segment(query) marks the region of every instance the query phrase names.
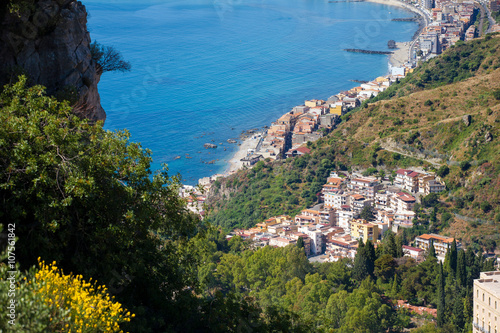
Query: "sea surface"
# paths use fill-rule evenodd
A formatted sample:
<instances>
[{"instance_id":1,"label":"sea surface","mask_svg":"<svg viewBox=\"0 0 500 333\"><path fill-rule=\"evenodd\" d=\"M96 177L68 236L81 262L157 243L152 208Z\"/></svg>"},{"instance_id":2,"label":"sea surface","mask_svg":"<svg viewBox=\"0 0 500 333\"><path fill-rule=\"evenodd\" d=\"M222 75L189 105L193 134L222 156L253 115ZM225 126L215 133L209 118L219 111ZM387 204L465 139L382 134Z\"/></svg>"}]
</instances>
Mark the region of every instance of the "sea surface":
<instances>
[{"instance_id":1,"label":"sea surface","mask_svg":"<svg viewBox=\"0 0 500 333\"><path fill-rule=\"evenodd\" d=\"M395 7L365 2L346 2L330 3L326 0L143 0L139 1L121 0L85 0L89 15L88 25L92 39L104 45L115 47L132 65L132 71L124 73L114 72L103 74L99 87L102 104L107 114L105 128L110 130L127 129L131 134L131 139L152 150L153 169L159 169L162 163L168 164L170 174L180 173L185 184L195 184L199 178L222 172L228 168L227 162L236 151L237 145L227 143L227 139L237 139L243 131L268 125L294 106L303 104L306 99L323 99L357 85L349 80L369 80L388 72L388 57L384 55L353 54L342 51L345 47L387 51L387 40L409 41L418 27L414 22L391 22L392 18L412 17L413 13ZM203 148L204 143L213 143L219 146L216 150Z\"/></svg>"}]
</instances>

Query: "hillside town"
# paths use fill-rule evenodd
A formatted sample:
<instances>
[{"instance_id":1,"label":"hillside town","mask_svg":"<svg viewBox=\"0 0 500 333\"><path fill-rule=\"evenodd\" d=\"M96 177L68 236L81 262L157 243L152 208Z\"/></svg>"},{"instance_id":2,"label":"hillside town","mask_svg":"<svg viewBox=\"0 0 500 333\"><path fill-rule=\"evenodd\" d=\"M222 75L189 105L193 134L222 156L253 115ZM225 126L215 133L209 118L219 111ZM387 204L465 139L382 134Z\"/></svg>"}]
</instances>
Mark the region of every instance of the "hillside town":
<instances>
[{"instance_id":1,"label":"hillside town","mask_svg":"<svg viewBox=\"0 0 500 333\"><path fill-rule=\"evenodd\" d=\"M434 174L404 169L398 169L394 176L380 178L337 172L332 172L319 196L321 202L313 207L303 210L296 216L283 215L270 218L247 230L236 230L229 235L238 235L245 239L250 239L256 247L267 246L283 247L297 242L300 237L303 241L306 254L315 260L326 261L336 261L344 257L354 258L360 240L366 243L369 239L375 244L382 239L387 231L397 232L402 228L412 228L415 215L413 210L418 197L443 191L445 187ZM433 242L438 260L443 261L447 250L455 239L433 234L426 234L415 238L414 247L404 245L403 252L418 261L423 260L425 252ZM371 211L372 217L370 221L360 218L364 210Z\"/></svg>"},{"instance_id":2,"label":"hillside town","mask_svg":"<svg viewBox=\"0 0 500 333\"><path fill-rule=\"evenodd\" d=\"M353 108L360 106L362 102L383 92L392 84L406 75L407 71L403 68L393 68L393 74L376 78L375 80L364 83L347 91L344 91L332 96L326 100L306 100L303 105L293 107L291 111L283 115L276 121L263 133L259 134L260 138L254 148L248 149L247 156L241 159L243 165L249 167L261 160L268 158L272 160L283 159L302 155L308 153L307 142L314 142L328 133L341 121L341 117Z\"/></svg>"}]
</instances>

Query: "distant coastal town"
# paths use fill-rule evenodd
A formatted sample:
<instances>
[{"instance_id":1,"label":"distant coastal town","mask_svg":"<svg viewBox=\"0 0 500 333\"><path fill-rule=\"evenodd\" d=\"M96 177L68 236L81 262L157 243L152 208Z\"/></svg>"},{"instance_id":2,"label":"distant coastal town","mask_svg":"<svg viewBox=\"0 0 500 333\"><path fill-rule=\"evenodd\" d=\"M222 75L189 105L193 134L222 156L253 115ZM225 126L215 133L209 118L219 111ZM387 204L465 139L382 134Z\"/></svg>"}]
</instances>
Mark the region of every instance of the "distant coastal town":
<instances>
[{"instance_id":1,"label":"distant coastal town","mask_svg":"<svg viewBox=\"0 0 500 333\"><path fill-rule=\"evenodd\" d=\"M410 1L386 0L368 0L372 2L405 8L417 14L420 18L409 18L419 22L420 26L411 42L389 42L389 73L370 81L363 81L360 85L334 95L325 100L319 99L306 100L303 105L296 106L263 130L255 129L244 132L243 140L239 145L239 149L229 161L229 168L223 173L199 179L198 184L206 190L202 193L198 187L186 185L180 190L181 196L189 201L191 210L203 216L205 213L203 209L207 193L211 185L220 177L227 177L242 168L250 168L258 162L267 159L276 160L296 157L310 152L306 143L316 141L330 132L341 122L341 117L364 102L384 91L411 72L421 63L438 55L458 42L480 37L489 32L500 32L500 25L495 23L491 15L491 11L498 11L500 6L496 0L482 1L432 0ZM211 144L206 144L205 148L217 148Z\"/></svg>"}]
</instances>

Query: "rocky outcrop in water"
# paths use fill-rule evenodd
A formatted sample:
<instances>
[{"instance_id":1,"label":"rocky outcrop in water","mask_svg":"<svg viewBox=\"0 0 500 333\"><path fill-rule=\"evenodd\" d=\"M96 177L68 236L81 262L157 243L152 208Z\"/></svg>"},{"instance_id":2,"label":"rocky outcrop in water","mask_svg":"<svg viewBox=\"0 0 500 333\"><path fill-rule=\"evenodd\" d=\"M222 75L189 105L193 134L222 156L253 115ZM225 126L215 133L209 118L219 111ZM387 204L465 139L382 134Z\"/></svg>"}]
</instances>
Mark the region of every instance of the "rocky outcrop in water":
<instances>
[{"instance_id":1,"label":"rocky outcrop in water","mask_svg":"<svg viewBox=\"0 0 500 333\"><path fill-rule=\"evenodd\" d=\"M101 73L96 62L92 59L89 46L91 41L87 27L87 13L85 7L80 1L66 0L35 0L31 3L22 4L23 8L18 12L10 12L6 4L1 4L0 21L0 85L5 84L15 80L19 74L26 74L31 84L40 84L46 86L48 94L71 101L77 114L92 120L104 120L106 116L101 105L97 87Z\"/></svg>"}]
</instances>

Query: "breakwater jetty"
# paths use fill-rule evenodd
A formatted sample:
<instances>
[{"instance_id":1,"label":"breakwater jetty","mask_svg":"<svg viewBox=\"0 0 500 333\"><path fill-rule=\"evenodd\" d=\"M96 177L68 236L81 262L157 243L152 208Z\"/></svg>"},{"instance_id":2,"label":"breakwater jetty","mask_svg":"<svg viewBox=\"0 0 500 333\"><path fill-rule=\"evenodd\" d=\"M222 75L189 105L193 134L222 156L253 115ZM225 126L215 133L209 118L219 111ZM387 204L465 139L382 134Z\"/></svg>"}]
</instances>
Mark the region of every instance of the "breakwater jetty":
<instances>
[{"instance_id":1,"label":"breakwater jetty","mask_svg":"<svg viewBox=\"0 0 500 333\"><path fill-rule=\"evenodd\" d=\"M327 2L332 3L340 3L357 2L365 2L365 0L331 0Z\"/></svg>"},{"instance_id":2,"label":"breakwater jetty","mask_svg":"<svg viewBox=\"0 0 500 333\"><path fill-rule=\"evenodd\" d=\"M408 18L395 18L390 21L401 22L416 22L420 20L420 18L418 17L412 17Z\"/></svg>"},{"instance_id":3,"label":"breakwater jetty","mask_svg":"<svg viewBox=\"0 0 500 333\"><path fill-rule=\"evenodd\" d=\"M344 49L344 51L349 52L359 53L370 54L376 54L389 55L395 53L391 51L375 51L371 50L355 49Z\"/></svg>"}]
</instances>

